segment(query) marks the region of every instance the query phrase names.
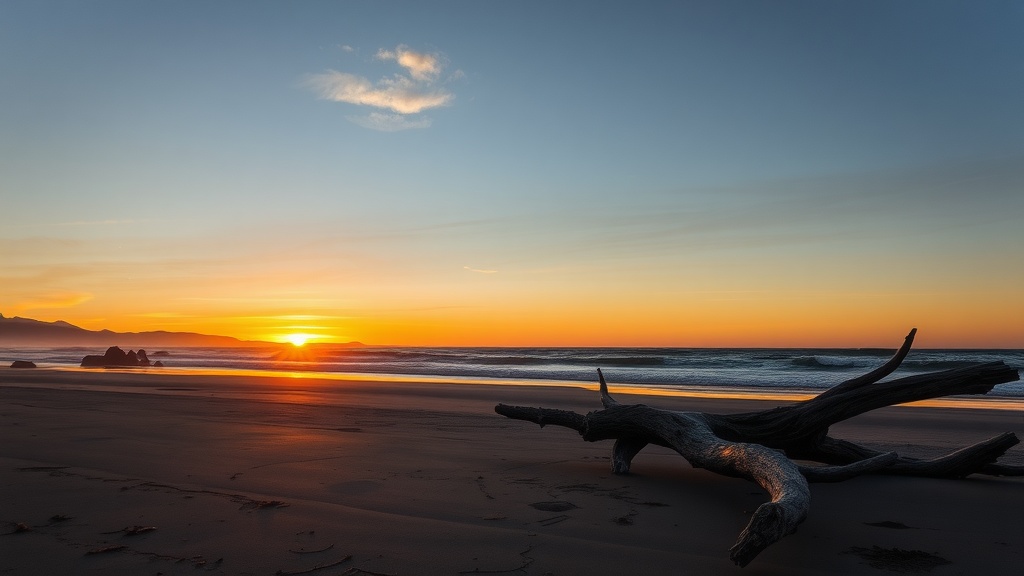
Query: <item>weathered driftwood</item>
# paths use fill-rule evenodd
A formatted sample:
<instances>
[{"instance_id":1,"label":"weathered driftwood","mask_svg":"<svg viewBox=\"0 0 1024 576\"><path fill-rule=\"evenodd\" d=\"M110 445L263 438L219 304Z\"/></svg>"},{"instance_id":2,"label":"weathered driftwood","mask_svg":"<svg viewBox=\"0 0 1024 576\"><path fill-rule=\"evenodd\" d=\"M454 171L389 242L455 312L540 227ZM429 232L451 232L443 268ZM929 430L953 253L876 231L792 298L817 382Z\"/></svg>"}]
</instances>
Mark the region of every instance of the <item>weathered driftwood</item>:
<instances>
[{"instance_id":1,"label":"weathered driftwood","mask_svg":"<svg viewBox=\"0 0 1024 576\"><path fill-rule=\"evenodd\" d=\"M672 448L697 468L754 481L769 493L770 501L760 505L730 551L731 560L743 567L770 544L795 531L809 511L809 482L841 481L861 474L877 472L934 477L963 477L971 474L1024 475L1024 466L1000 465L995 461L1019 440L1010 432L931 460L920 460L887 452L882 452L828 436L830 425L884 406L957 394L986 394L997 384L1018 380L1018 372L1001 362L986 363L881 382L899 366L911 348L916 329L911 331L893 358L874 371L842 383L809 400L769 410L729 415L664 410L642 405L620 404L610 396L603 374L598 370L603 409L583 415L565 410L497 404L495 412L510 418L574 429L587 441L615 440L612 452L612 471L617 474L628 474L632 460L648 443ZM825 465L800 466L794 460L817 462Z\"/></svg>"}]
</instances>

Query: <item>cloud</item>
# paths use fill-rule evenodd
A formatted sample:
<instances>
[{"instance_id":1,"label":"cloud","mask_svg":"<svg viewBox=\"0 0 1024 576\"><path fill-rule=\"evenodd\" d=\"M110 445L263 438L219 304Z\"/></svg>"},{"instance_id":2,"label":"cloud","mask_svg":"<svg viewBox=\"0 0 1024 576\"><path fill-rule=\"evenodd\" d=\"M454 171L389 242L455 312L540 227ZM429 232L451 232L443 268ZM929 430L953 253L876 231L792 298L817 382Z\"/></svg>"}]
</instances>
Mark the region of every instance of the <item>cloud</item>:
<instances>
[{"instance_id":1,"label":"cloud","mask_svg":"<svg viewBox=\"0 0 1024 576\"><path fill-rule=\"evenodd\" d=\"M31 310L49 308L68 308L76 306L92 299L93 295L89 293L55 293L43 295L26 301L19 302L15 307L20 310Z\"/></svg>"},{"instance_id":2,"label":"cloud","mask_svg":"<svg viewBox=\"0 0 1024 576\"><path fill-rule=\"evenodd\" d=\"M129 219L127 220L122 220L107 219L107 220L78 221L60 222L53 225L60 226L103 226L114 225L133 224L137 221Z\"/></svg>"},{"instance_id":3,"label":"cloud","mask_svg":"<svg viewBox=\"0 0 1024 576\"><path fill-rule=\"evenodd\" d=\"M350 53L355 51L355 50L352 46L348 45L340 45L339 48L345 52L349 52Z\"/></svg>"},{"instance_id":4,"label":"cloud","mask_svg":"<svg viewBox=\"0 0 1024 576\"><path fill-rule=\"evenodd\" d=\"M469 266L464 266L464 269L475 273L486 274L495 274L499 272L497 270L479 269L473 268Z\"/></svg>"},{"instance_id":5,"label":"cloud","mask_svg":"<svg viewBox=\"0 0 1024 576\"><path fill-rule=\"evenodd\" d=\"M417 118L413 119L399 114L390 114L378 112L372 112L365 116L348 116L347 119L354 123L363 127L386 132L392 132L410 129L426 128L430 126L432 122L430 118Z\"/></svg>"},{"instance_id":6,"label":"cloud","mask_svg":"<svg viewBox=\"0 0 1024 576\"><path fill-rule=\"evenodd\" d=\"M407 118L427 110L450 105L455 95L438 82L445 65L441 55L415 52L400 44L395 50L380 49L376 56L378 60L395 62L404 70L374 82L362 76L346 72L331 70L307 76L303 84L322 99L338 102L381 109L391 113L375 112L365 116L349 116L348 120L365 127L382 131L395 131L430 127L431 121L426 118ZM455 74L449 79L458 79L461 74Z\"/></svg>"},{"instance_id":7,"label":"cloud","mask_svg":"<svg viewBox=\"0 0 1024 576\"><path fill-rule=\"evenodd\" d=\"M153 312L149 313L141 313L133 314L133 316L147 318L169 319L173 319L196 318L197 316L191 314L187 314L174 312Z\"/></svg>"},{"instance_id":8,"label":"cloud","mask_svg":"<svg viewBox=\"0 0 1024 576\"><path fill-rule=\"evenodd\" d=\"M327 72L310 76L305 84L319 94L320 98L333 101L389 109L400 114L415 114L429 109L448 105L454 98L453 94L442 89L432 89L410 78L398 75L391 79L383 79L375 84L362 77L343 72L328 70Z\"/></svg>"},{"instance_id":9,"label":"cloud","mask_svg":"<svg viewBox=\"0 0 1024 576\"><path fill-rule=\"evenodd\" d=\"M383 60L394 60L401 66L407 69L410 76L414 79L420 81L430 81L437 78L443 67L438 55L413 52L403 45L399 45L394 51L382 49L378 51L377 58Z\"/></svg>"}]
</instances>

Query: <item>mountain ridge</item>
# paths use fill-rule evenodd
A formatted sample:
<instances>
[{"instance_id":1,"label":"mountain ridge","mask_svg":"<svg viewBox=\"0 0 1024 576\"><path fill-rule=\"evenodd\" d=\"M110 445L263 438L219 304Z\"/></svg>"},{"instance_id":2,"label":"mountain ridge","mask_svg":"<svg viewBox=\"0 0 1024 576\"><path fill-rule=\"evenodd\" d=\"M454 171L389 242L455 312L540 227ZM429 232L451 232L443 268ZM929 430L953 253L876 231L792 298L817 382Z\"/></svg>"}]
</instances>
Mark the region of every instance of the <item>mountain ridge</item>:
<instances>
[{"instance_id":1,"label":"mountain ridge","mask_svg":"<svg viewBox=\"0 0 1024 576\"><path fill-rule=\"evenodd\" d=\"M246 346L274 344L266 341L247 341L228 336L210 335L191 332L152 331L134 332L116 332L109 330L88 330L62 320L51 322L19 317L6 317L0 314L0 346L15 347L94 346L106 346L115 345L128 348L163 346L171 347L175 346L242 347Z\"/></svg>"}]
</instances>

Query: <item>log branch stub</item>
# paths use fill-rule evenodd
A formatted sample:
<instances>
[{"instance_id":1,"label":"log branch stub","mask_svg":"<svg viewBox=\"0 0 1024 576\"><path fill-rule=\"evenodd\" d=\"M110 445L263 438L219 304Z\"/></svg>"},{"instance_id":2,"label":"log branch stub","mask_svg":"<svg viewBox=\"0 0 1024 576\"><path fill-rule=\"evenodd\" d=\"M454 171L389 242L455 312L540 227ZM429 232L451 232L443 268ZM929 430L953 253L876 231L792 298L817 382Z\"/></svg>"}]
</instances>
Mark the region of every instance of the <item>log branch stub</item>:
<instances>
[{"instance_id":1,"label":"log branch stub","mask_svg":"<svg viewBox=\"0 0 1024 576\"><path fill-rule=\"evenodd\" d=\"M599 381L599 389L602 401L602 404L606 409L619 403L611 397L608 391L608 387L602 371L599 367L597 370Z\"/></svg>"},{"instance_id":2,"label":"log branch stub","mask_svg":"<svg viewBox=\"0 0 1024 576\"><path fill-rule=\"evenodd\" d=\"M619 475L625 475L629 473L632 460L648 443L647 441L628 438L618 438L613 445L611 463L613 473Z\"/></svg>"}]
</instances>

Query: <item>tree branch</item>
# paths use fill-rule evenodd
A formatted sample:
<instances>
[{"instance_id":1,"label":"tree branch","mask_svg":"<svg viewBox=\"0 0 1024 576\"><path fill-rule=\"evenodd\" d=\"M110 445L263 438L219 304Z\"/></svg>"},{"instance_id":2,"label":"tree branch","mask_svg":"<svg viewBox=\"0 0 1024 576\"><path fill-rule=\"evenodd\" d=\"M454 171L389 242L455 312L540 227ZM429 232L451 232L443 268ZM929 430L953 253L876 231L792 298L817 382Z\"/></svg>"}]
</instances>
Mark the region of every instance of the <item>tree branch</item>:
<instances>
[{"instance_id":1,"label":"tree branch","mask_svg":"<svg viewBox=\"0 0 1024 576\"><path fill-rule=\"evenodd\" d=\"M498 404L495 408L495 412L509 418L533 422L542 427L549 424L573 429L582 434L585 429L586 418L582 415L571 411L554 409L536 408Z\"/></svg>"},{"instance_id":2,"label":"tree branch","mask_svg":"<svg viewBox=\"0 0 1024 576\"><path fill-rule=\"evenodd\" d=\"M843 481L863 474L875 472L888 468L900 459L896 452L887 452L868 458L856 461L850 464L838 466L816 466L812 467L802 466L798 468L809 482L818 482L822 483Z\"/></svg>"},{"instance_id":3,"label":"tree branch","mask_svg":"<svg viewBox=\"0 0 1024 576\"><path fill-rule=\"evenodd\" d=\"M910 475L943 478L962 478L974 473L1017 476L1024 475L1024 467L1007 465L998 465L994 462L1011 448L1019 443L1017 436L1010 431L992 438L933 459L919 459L908 457L899 457L896 462L882 471L888 474ZM826 437L811 452L796 457L805 457L818 461L836 464L846 464L876 457L883 453L848 441Z\"/></svg>"},{"instance_id":4,"label":"tree branch","mask_svg":"<svg viewBox=\"0 0 1024 576\"><path fill-rule=\"evenodd\" d=\"M818 395L817 399L825 398L844 393L875 383L896 370L901 364L911 349L917 329L913 328L906 337L903 344L891 359L880 367L862 376L845 381L833 387Z\"/></svg>"}]
</instances>

